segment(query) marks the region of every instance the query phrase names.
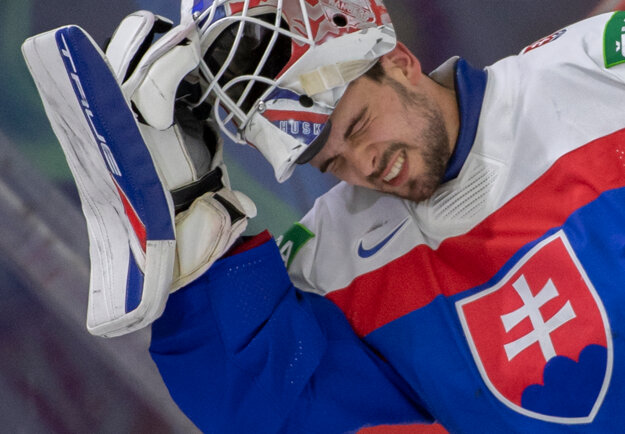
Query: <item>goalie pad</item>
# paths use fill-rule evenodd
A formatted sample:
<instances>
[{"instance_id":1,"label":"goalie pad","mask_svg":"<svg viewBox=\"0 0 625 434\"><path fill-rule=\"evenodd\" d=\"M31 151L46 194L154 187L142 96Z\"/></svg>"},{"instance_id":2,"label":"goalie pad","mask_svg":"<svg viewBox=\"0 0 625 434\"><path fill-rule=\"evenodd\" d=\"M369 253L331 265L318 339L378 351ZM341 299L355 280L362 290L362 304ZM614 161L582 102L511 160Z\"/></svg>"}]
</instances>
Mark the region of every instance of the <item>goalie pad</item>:
<instances>
[{"instance_id":1,"label":"goalie pad","mask_svg":"<svg viewBox=\"0 0 625 434\"><path fill-rule=\"evenodd\" d=\"M89 234L91 267L87 327L92 334L104 336L117 336L146 326L162 313L171 287L175 255L175 234L173 203L158 174L134 116L111 69L102 52L88 34L76 26L67 26L30 38L24 43L22 50L41 97L53 129L62 147L78 188Z\"/></svg>"}]
</instances>

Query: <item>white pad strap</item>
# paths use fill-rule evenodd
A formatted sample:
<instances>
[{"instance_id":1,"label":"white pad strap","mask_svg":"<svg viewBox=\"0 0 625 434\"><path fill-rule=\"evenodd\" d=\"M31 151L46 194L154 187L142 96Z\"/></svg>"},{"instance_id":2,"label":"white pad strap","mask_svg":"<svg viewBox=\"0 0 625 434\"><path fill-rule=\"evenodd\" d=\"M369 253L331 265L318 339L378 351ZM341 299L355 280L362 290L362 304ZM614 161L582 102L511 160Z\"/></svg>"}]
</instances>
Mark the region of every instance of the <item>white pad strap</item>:
<instances>
[{"instance_id":1,"label":"white pad strap","mask_svg":"<svg viewBox=\"0 0 625 434\"><path fill-rule=\"evenodd\" d=\"M129 67L133 60L147 40L155 30L159 32L169 28L173 27L173 22L166 18L154 14L148 11L137 11L124 18L113 34L106 50L106 55L113 71L119 83L122 83L126 77Z\"/></svg>"},{"instance_id":2,"label":"white pad strap","mask_svg":"<svg viewBox=\"0 0 625 434\"><path fill-rule=\"evenodd\" d=\"M299 77L301 85L307 95L312 96L346 85L366 72L374 62L370 60L358 60L322 66L312 71L301 74Z\"/></svg>"},{"instance_id":3,"label":"white pad strap","mask_svg":"<svg viewBox=\"0 0 625 434\"><path fill-rule=\"evenodd\" d=\"M159 130L164 130L170 127L173 123L174 106L177 88L184 77L199 66L201 56L199 38L195 25L186 26L180 25L170 31L153 44L142 58L135 70L122 86L123 91L128 100L132 100L146 123Z\"/></svg>"}]
</instances>

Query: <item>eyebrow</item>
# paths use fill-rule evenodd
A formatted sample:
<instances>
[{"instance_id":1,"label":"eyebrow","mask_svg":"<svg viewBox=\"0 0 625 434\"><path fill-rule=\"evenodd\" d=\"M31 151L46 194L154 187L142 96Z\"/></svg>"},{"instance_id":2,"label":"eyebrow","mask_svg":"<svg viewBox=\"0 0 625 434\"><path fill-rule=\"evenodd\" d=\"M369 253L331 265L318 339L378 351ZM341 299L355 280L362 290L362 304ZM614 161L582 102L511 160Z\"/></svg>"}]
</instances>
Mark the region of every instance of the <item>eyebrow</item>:
<instances>
[{"instance_id":1,"label":"eyebrow","mask_svg":"<svg viewBox=\"0 0 625 434\"><path fill-rule=\"evenodd\" d=\"M350 122L343 136L343 139L346 140L352 135L353 131L356 126L365 115L368 109L368 106L364 106L361 111L354 116ZM339 155L334 156L329 158L320 165L319 169L321 173L325 173L330 165Z\"/></svg>"}]
</instances>

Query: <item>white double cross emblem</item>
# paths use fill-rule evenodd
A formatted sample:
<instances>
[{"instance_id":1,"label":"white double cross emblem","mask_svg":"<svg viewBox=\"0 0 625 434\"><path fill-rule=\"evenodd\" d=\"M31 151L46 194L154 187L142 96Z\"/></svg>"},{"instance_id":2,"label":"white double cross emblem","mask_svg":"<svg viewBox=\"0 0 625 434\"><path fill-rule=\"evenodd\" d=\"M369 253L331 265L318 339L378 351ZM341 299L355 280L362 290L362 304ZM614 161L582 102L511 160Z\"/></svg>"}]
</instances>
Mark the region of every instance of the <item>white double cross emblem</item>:
<instances>
[{"instance_id":1,"label":"white double cross emblem","mask_svg":"<svg viewBox=\"0 0 625 434\"><path fill-rule=\"evenodd\" d=\"M557 355L556 354L550 334L570 320L574 319L576 315L569 301L551 318L545 321L540 310L542 306L559 295L556 287L550 279L535 297L533 295L525 278L522 274L512 285L523 301L523 306L516 310L501 317L506 334L526 318L530 319L533 330L524 336L512 342L505 344L504 348L509 361L535 343L538 343L546 362Z\"/></svg>"}]
</instances>

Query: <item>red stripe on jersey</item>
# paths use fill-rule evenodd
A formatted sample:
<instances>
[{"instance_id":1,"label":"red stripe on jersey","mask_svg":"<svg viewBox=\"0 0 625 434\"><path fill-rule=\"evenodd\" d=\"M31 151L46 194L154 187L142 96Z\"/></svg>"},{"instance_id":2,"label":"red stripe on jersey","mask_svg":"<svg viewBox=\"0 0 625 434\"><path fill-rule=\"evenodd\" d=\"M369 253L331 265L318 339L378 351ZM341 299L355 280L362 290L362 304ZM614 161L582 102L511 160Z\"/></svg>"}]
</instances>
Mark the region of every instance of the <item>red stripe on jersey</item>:
<instances>
[{"instance_id":1,"label":"red stripe on jersey","mask_svg":"<svg viewBox=\"0 0 625 434\"><path fill-rule=\"evenodd\" d=\"M299 121L322 124L328 121L329 115L327 114L318 113L302 111L282 110L267 109L263 114L264 117L270 121L275 122L292 120Z\"/></svg>"},{"instance_id":2,"label":"red stripe on jersey","mask_svg":"<svg viewBox=\"0 0 625 434\"><path fill-rule=\"evenodd\" d=\"M114 179L113 180L123 204L125 212L132 227L137 237L144 252L146 251L147 243L147 234L145 226L135 211L132 205L129 201L125 194Z\"/></svg>"},{"instance_id":3,"label":"red stripe on jersey","mask_svg":"<svg viewBox=\"0 0 625 434\"><path fill-rule=\"evenodd\" d=\"M604 191L625 186L625 129L596 140L561 157L539 178L524 190L466 234L444 240L436 251L425 245L419 245L409 252L378 269L357 277L350 285L326 295L343 310L358 335L362 337L382 326L428 304L439 295L451 296L484 283L494 276L521 247L545 234L549 229L561 226L574 211L594 200Z\"/></svg>"}]
</instances>

